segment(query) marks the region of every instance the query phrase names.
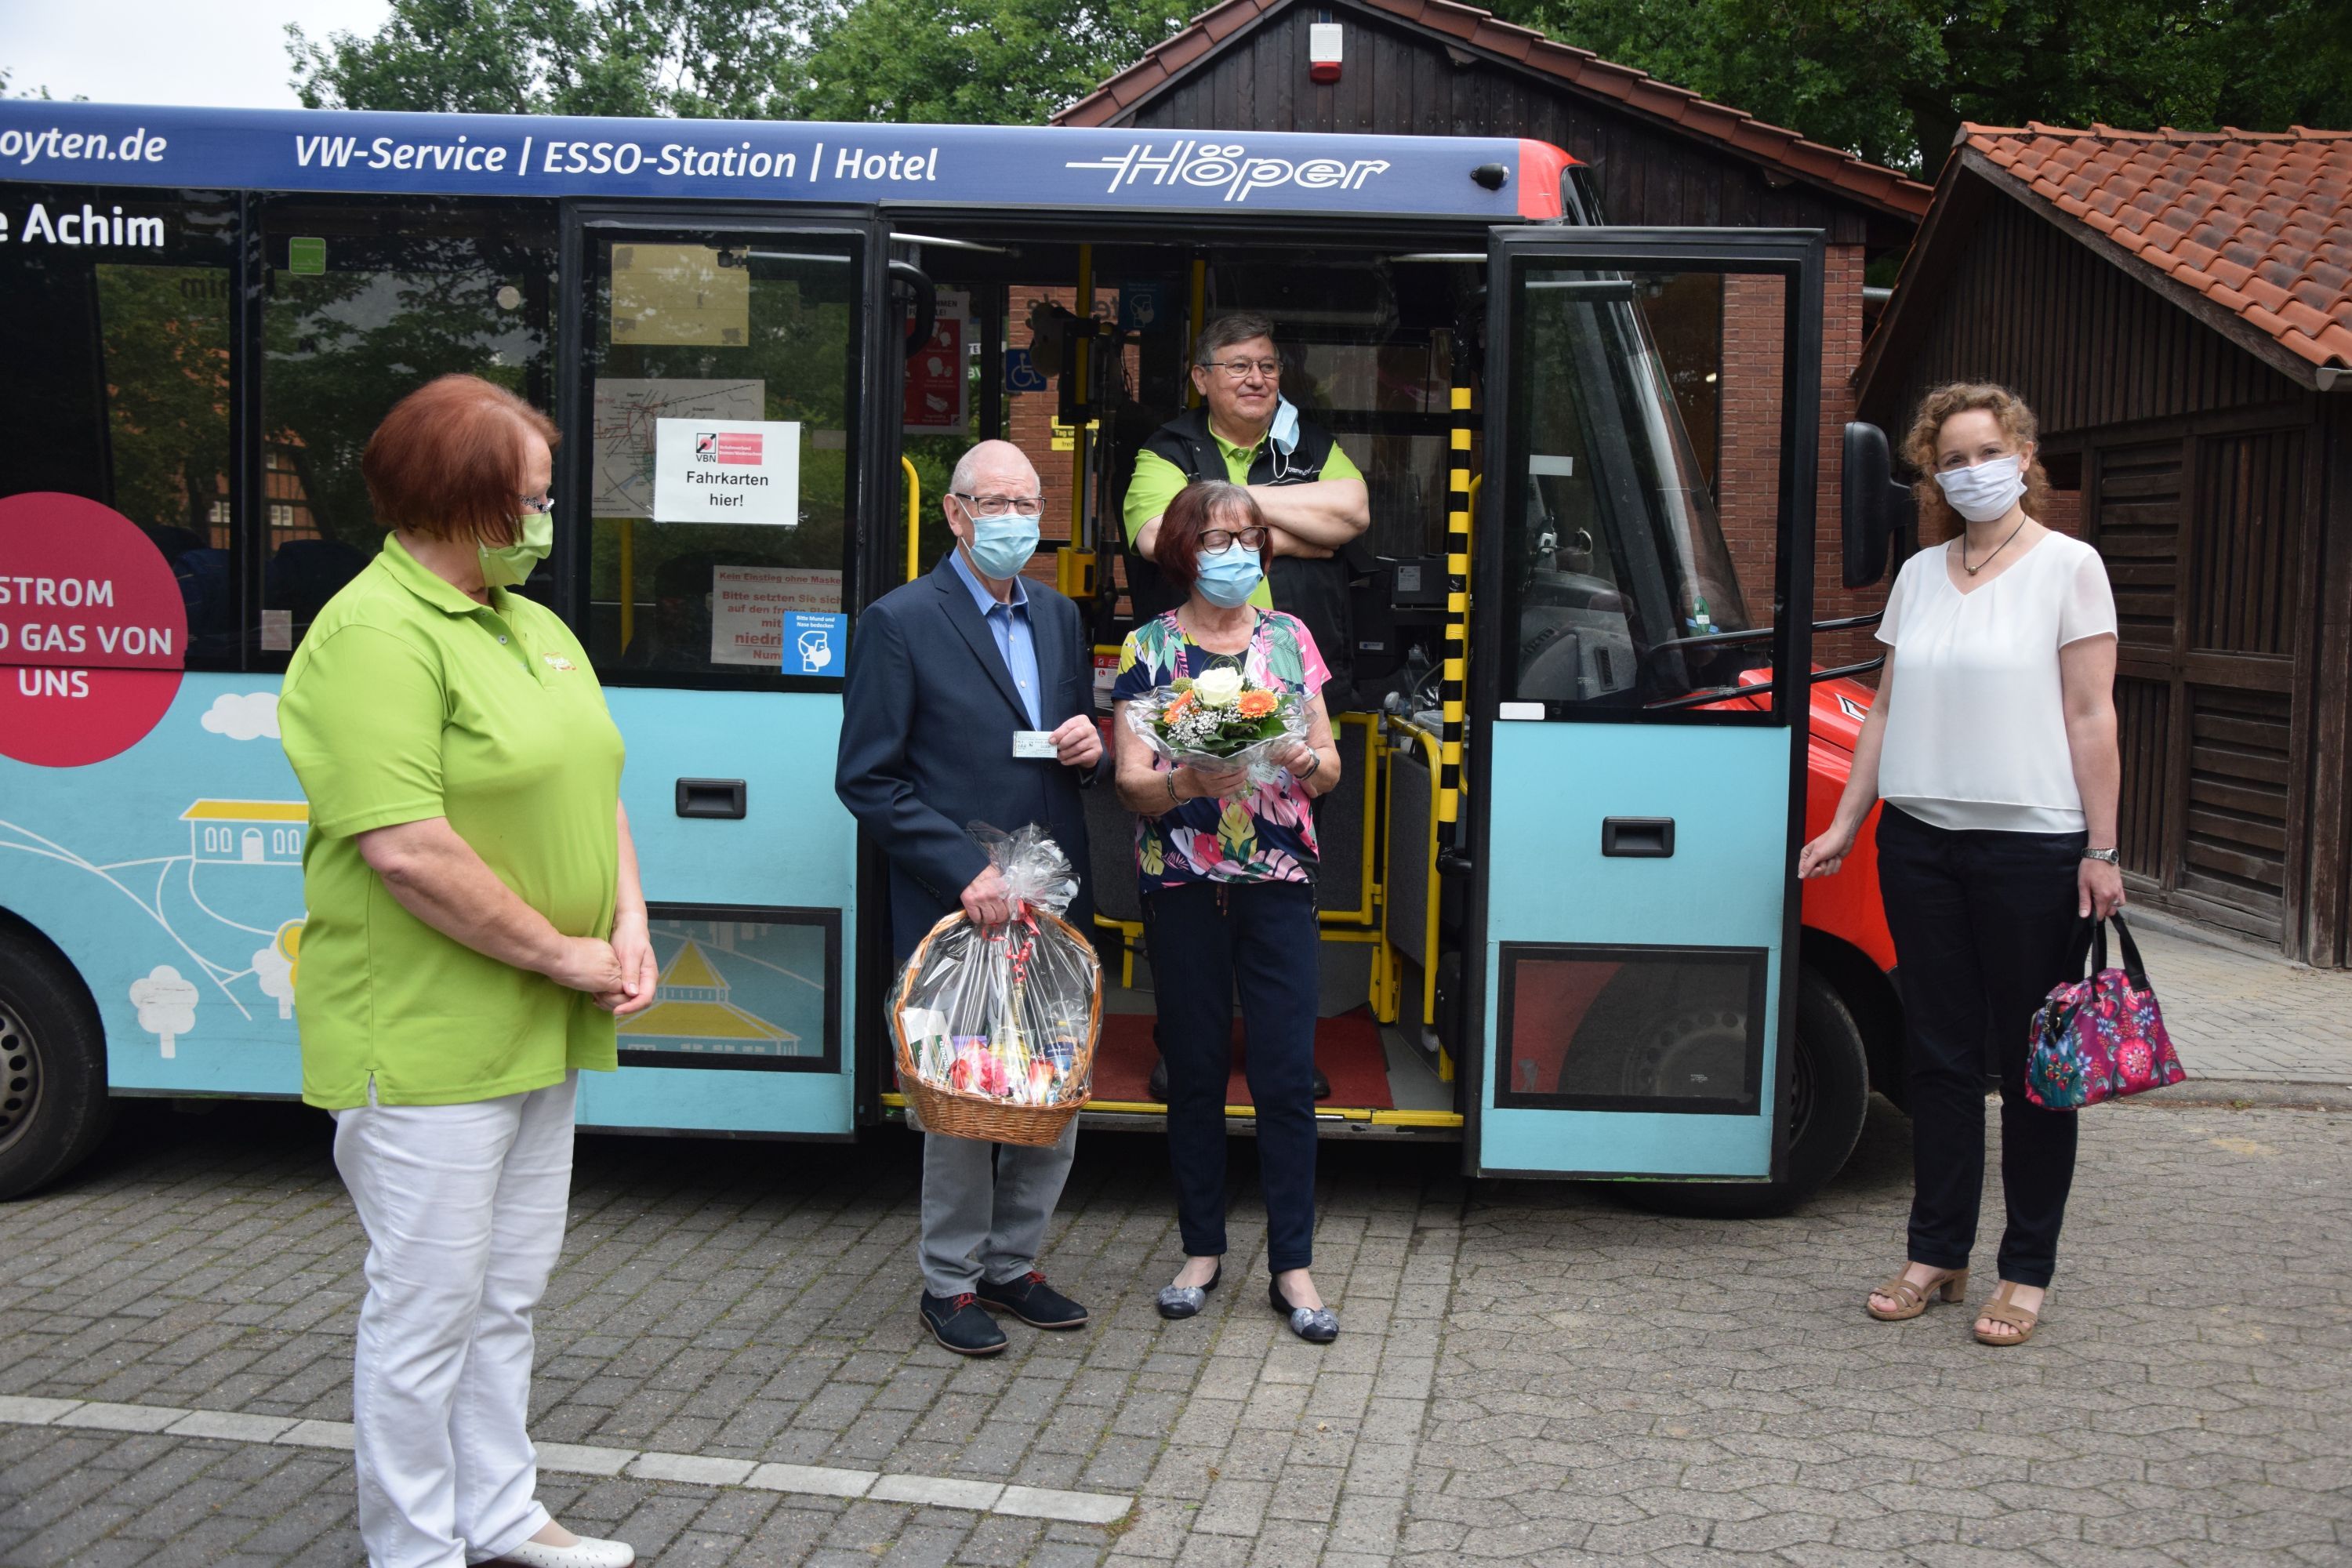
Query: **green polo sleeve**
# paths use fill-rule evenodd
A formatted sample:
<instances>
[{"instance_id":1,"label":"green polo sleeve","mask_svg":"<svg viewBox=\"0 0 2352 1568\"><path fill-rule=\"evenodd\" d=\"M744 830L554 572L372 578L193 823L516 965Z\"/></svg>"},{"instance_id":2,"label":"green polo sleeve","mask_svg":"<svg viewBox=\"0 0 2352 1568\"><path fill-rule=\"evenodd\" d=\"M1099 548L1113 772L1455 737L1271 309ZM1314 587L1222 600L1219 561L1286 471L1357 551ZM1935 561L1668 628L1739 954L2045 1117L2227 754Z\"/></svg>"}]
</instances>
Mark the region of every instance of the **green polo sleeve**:
<instances>
[{"instance_id":1,"label":"green polo sleeve","mask_svg":"<svg viewBox=\"0 0 2352 1568\"><path fill-rule=\"evenodd\" d=\"M284 685L278 714L284 749L309 800L311 829L329 837L345 837L376 828L446 816L442 763L445 699L437 660L398 636L369 626L351 623L319 640L307 640Z\"/></svg>"},{"instance_id":2,"label":"green polo sleeve","mask_svg":"<svg viewBox=\"0 0 2352 1568\"><path fill-rule=\"evenodd\" d=\"M1128 540L1131 544L1145 524L1165 513L1168 506L1189 482L1181 469L1147 449L1139 453L1124 498L1122 515Z\"/></svg>"},{"instance_id":3,"label":"green polo sleeve","mask_svg":"<svg viewBox=\"0 0 2352 1568\"><path fill-rule=\"evenodd\" d=\"M1362 479L1362 473L1335 438L1318 477L1324 480Z\"/></svg>"}]
</instances>

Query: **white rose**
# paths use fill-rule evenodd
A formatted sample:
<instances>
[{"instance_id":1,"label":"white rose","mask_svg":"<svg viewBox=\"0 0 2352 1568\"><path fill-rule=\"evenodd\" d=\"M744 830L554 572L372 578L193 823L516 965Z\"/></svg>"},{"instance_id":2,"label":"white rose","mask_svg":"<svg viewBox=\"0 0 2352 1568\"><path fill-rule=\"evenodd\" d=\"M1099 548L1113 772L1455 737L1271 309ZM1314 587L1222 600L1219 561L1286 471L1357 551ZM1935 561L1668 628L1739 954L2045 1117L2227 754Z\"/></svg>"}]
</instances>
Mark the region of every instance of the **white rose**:
<instances>
[{"instance_id":1,"label":"white rose","mask_svg":"<svg viewBox=\"0 0 2352 1568\"><path fill-rule=\"evenodd\" d=\"M1235 703L1242 689L1243 682L1241 673L1229 667L1218 667L1194 679L1192 689L1197 699L1205 706L1211 708L1228 708Z\"/></svg>"}]
</instances>

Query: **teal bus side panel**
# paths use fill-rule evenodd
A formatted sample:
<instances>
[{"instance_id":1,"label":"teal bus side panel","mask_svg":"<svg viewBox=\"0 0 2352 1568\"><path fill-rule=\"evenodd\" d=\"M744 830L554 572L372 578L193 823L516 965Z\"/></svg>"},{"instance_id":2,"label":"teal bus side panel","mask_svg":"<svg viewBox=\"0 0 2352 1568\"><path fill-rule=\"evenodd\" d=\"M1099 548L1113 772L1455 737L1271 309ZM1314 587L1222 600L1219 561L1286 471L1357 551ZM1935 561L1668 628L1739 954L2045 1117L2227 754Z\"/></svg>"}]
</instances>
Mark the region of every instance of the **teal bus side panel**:
<instances>
[{"instance_id":1,"label":"teal bus side panel","mask_svg":"<svg viewBox=\"0 0 2352 1568\"><path fill-rule=\"evenodd\" d=\"M107 1034L109 1082L116 1089L294 1096L301 1088L287 931L303 918L300 858L308 811L277 737L277 677L191 674L155 730L117 757L73 769L35 767L0 758L0 902L62 948L93 994Z\"/></svg>"},{"instance_id":2,"label":"teal bus side panel","mask_svg":"<svg viewBox=\"0 0 2352 1568\"><path fill-rule=\"evenodd\" d=\"M1781 940L1788 826L1790 731L1785 729L1497 721L1491 726L1490 755L1479 772L1490 796L1484 1027L1479 1167L1496 1171L1763 1177L1769 1174L1782 963ZM1754 1116L1496 1107L1502 945L1516 942L1759 948L1768 952L1761 1109ZM1675 854L1664 859L1602 857L1601 821L1609 816L1675 818Z\"/></svg>"},{"instance_id":3,"label":"teal bus side panel","mask_svg":"<svg viewBox=\"0 0 2352 1568\"><path fill-rule=\"evenodd\" d=\"M579 1115L582 1125L844 1135L854 1129L855 977L856 828L833 788L842 702L835 692L752 693L607 688L607 702L629 748L622 789L650 903L839 910L840 961L835 1005L840 1064L836 1073L626 1066L616 1074L583 1074ZM678 817L675 787L679 778L744 780L747 815L740 820ZM740 968L726 953L712 953L710 962L724 978L738 979ZM667 963L675 947L656 931L656 957ZM805 1035L795 1016L772 1019Z\"/></svg>"},{"instance_id":4,"label":"teal bus side panel","mask_svg":"<svg viewBox=\"0 0 2352 1568\"><path fill-rule=\"evenodd\" d=\"M0 757L0 904L56 942L92 992L107 1035L110 1087L130 1092L299 1096L299 1044L291 1006L302 899L300 857L308 811L277 736L275 677L192 673L154 731L120 756L76 769L37 768ZM648 898L656 901L839 910L842 958L834 1009L842 1065L838 1072L637 1068L583 1076L581 1121L600 1125L840 1134L852 1129L856 828L831 789L841 705L837 695L613 689L607 695L631 751L623 785ZM745 778L751 809L740 823L677 818L673 783L678 776Z\"/></svg>"}]
</instances>

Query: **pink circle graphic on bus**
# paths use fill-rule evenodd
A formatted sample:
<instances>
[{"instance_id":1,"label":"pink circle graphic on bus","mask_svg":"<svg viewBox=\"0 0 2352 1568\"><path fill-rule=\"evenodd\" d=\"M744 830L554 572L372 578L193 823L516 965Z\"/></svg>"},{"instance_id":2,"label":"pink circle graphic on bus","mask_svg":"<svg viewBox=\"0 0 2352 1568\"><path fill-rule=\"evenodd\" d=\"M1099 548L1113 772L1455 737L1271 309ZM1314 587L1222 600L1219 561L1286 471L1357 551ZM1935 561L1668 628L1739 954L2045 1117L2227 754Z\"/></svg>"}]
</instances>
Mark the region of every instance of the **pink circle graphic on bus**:
<instances>
[{"instance_id":1,"label":"pink circle graphic on bus","mask_svg":"<svg viewBox=\"0 0 2352 1568\"><path fill-rule=\"evenodd\" d=\"M0 754L39 766L73 767L107 760L138 742L161 721L181 686L186 645L186 610L171 564L140 528L115 510L86 498L58 492L28 492L0 500Z\"/></svg>"}]
</instances>

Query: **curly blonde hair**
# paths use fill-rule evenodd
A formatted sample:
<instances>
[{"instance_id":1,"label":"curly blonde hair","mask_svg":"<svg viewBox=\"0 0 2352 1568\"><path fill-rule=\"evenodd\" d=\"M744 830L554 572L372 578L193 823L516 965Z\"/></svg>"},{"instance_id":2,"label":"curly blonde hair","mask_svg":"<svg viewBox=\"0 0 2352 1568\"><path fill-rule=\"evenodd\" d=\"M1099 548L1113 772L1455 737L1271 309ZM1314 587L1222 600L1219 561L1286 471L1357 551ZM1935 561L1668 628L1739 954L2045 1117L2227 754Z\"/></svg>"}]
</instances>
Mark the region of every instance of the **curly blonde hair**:
<instances>
[{"instance_id":1,"label":"curly blonde hair","mask_svg":"<svg viewBox=\"0 0 2352 1568\"><path fill-rule=\"evenodd\" d=\"M2036 458L2025 470L2024 510L2038 521L2048 520L2053 489L2038 451L2038 424L2030 407L2010 389L1990 383L1952 383L1932 389L1923 399L1902 443L1902 455L1919 476L1914 485L1920 520L1919 540L1922 544L1939 543L1963 531L1964 523L1948 503L1935 478L1937 443L1944 425L1957 415L1973 410L1990 411L2011 446L2036 445Z\"/></svg>"}]
</instances>

